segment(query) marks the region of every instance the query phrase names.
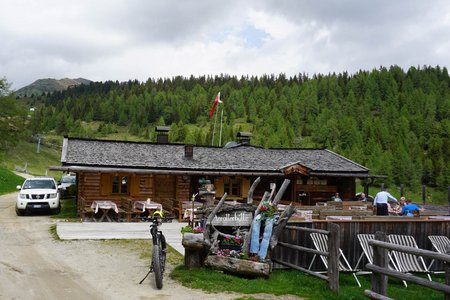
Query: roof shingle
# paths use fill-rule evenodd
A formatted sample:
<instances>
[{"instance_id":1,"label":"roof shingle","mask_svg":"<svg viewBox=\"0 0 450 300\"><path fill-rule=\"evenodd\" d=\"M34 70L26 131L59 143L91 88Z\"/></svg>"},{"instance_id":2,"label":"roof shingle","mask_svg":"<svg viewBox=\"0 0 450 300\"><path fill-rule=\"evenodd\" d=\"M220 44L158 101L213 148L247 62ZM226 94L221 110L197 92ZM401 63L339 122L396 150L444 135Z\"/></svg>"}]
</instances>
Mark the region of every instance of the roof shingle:
<instances>
[{"instance_id":1,"label":"roof shingle","mask_svg":"<svg viewBox=\"0 0 450 300\"><path fill-rule=\"evenodd\" d=\"M194 146L193 158L185 158L184 153L184 145L176 144L163 144L132 142L113 141L66 138L62 156L62 164L74 166L79 165L88 166L156 169L177 170L228 171L251 172L258 171L280 173L282 168L299 163L315 172L336 173L350 172L355 173L368 173L368 169L331 151L324 149L267 149L250 146L243 146L231 148L224 148L200 146Z\"/></svg>"}]
</instances>

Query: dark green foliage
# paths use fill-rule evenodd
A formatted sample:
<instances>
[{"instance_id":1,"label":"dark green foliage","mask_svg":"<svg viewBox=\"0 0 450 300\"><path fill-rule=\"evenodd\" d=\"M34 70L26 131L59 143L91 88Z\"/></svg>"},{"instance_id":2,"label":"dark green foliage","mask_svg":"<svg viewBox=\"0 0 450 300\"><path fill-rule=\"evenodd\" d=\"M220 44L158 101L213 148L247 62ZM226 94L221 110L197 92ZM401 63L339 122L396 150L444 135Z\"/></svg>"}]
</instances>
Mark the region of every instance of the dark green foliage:
<instances>
[{"instance_id":1,"label":"dark green foliage","mask_svg":"<svg viewBox=\"0 0 450 300\"><path fill-rule=\"evenodd\" d=\"M9 91L9 83L4 79L0 78L0 160L5 150L6 150L15 145L22 137L26 136L25 133L26 126L28 122L26 114L26 110L15 98Z\"/></svg>"},{"instance_id":2,"label":"dark green foliage","mask_svg":"<svg viewBox=\"0 0 450 300\"><path fill-rule=\"evenodd\" d=\"M229 75L163 79L151 79L142 83L137 81L119 82L96 82L47 95L45 102L32 117L33 130L43 133L55 130L61 134L67 133L73 136L101 137L115 131L118 126L126 126L129 133L151 141L155 140L153 129L155 125L171 125L169 140L173 142L211 145L214 118L210 120L208 113L219 90L223 101L216 113L219 120L223 108L222 145L234 138L239 130L253 132L252 144L267 147L325 147L368 167L372 174L388 175L388 184L402 184L416 188L423 184L440 187L443 191L450 183L450 78L446 68L425 66L420 68L413 67L405 72L397 66L369 71L361 71L353 75L347 73L323 75L317 74L310 78L303 74L293 77L266 75L259 77L237 77ZM80 122L100 121L97 132L85 132ZM219 121L214 139L214 146L219 144Z\"/></svg>"}]
</instances>

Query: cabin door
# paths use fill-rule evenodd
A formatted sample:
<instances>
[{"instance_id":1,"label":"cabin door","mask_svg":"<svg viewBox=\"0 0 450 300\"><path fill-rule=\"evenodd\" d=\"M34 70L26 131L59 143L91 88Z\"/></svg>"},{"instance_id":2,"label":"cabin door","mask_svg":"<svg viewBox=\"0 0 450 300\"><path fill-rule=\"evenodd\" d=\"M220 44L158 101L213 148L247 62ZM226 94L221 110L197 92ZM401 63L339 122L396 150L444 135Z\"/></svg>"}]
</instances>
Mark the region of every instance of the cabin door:
<instances>
[{"instance_id":1,"label":"cabin door","mask_svg":"<svg viewBox=\"0 0 450 300\"><path fill-rule=\"evenodd\" d=\"M176 183L175 176L171 175L155 175L154 178L154 195L155 199L175 199L176 191Z\"/></svg>"}]
</instances>

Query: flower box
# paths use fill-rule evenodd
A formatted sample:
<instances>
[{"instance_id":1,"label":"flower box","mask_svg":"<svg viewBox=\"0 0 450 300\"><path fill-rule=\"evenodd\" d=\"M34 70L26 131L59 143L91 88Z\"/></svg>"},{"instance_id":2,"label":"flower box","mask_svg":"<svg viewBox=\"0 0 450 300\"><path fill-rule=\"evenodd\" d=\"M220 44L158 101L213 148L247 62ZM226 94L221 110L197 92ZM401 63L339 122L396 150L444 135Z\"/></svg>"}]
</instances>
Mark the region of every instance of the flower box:
<instances>
[{"instance_id":1,"label":"flower box","mask_svg":"<svg viewBox=\"0 0 450 300\"><path fill-rule=\"evenodd\" d=\"M242 245L220 245L219 248L222 249L227 249L231 250L240 251L242 249Z\"/></svg>"}]
</instances>

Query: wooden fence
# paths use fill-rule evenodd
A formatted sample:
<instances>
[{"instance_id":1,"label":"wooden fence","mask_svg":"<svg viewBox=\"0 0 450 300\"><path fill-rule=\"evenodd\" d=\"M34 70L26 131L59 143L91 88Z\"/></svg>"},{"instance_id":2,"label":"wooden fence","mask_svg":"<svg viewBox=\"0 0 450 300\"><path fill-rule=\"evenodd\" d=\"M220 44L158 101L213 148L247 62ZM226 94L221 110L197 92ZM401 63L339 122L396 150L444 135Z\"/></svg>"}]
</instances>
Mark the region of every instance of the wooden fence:
<instances>
[{"instance_id":1,"label":"wooden fence","mask_svg":"<svg viewBox=\"0 0 450 300\"><path fill-rule=\"evenodd\" d=\"M331 290L337 293L339 292L339 255L340 233L339 225L332 223L327 223L327 230L315 229L305 227L287 226L284 228L295 231L300 231L308 233L317 233L324 234L328 236L327 248L329 252L324 252L290 243L278 241L277 247L282 249L285 248L293 250L296 252L300 251L311 254L326 256L328 261L327 276L321 274L283 260L282 258L271 258L274 262L284 266L299 270L306 273L328 281L329 287Z\"/></svg>"},{"instance_id":2,"label":"wooden fence","mask_svg":"<svg viewBox=\"0 0 450 300\"><path fill-rule=\"evenodd\" d=\"M432 251L403 246L390 243L387 242L387 235L383 232L376 232L374 240L369 241L369 245L373 248L374 255L373 264L367 264L366 268L373 272L372 277L372 290L365 290L365 295L373 299L391 299L387 297L388 276L413 283L430 288L434 290L445 292L445 300L450 300L450 255L442 254ZM388 250L392 250L425 257L432 259L439 260L445 263L445 274L446 282L445 284L429 281L411 274L402 273L388 268ZM446 250L448 254L450 254L450 247L448 246Z\"/></svg>"},{"instance_id":3,"label":"wooden fence","mask_svg":"<svg viewBox=\"0 0 450 300\"><path fill-rule=\"evenodd\" d=\"M370 220L330 221L323 220L310 222L298 222L288 223L278 241L294 245L300 245L305 247L314 248L314 246L308 232L290 229L293 227L305 227L310 229L327 230L328 223L335 223L339 225L340 231L340 246L351 266L355 266L363 251L357 238L357 234L373 234L378 231L385 232L389 234L405 235L409 235L413 236L417 243L419 248L429 250L433 250L432 244L427 237L430 235L437 235L450 236L450 220L438 221L440 220L424 220L415 218L397 217L395 218L385 218ZM275 247L272 252L272 258L287 262L307 269L313 257L312 253L302 252L286 247ZM431 271L442 270L443 266L443 262L437 262L433 264ZM313 268L317 269L321 267L321 261L317 259ZM363 262L368 262L364 257ZM277 264L275 264L274 268L278 268ZM426 261L427 265L431 262Z\"/></svg>"}]
</instances>

